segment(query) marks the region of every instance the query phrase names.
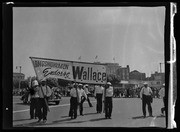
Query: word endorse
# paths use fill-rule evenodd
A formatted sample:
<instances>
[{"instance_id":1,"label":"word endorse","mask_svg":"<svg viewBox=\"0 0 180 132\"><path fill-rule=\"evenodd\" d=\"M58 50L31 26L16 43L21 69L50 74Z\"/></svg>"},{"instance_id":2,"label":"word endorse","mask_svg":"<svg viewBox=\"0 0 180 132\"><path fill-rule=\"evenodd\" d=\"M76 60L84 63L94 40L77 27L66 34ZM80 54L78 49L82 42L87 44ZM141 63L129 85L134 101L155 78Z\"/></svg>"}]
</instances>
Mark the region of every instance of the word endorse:
<instances>
[{"instance_id":1,"label":"word endorse","mask_svg":"<svg viewBox=\"0 0 180 132\"><path fill-rule=\"evenodd\" d=\"M50 67L62 69L68 69L69 65L67 64L62 64L54 62L47 61L43 61L35 60L33 61L34 67Z\"/></svg>"}]
</instances>

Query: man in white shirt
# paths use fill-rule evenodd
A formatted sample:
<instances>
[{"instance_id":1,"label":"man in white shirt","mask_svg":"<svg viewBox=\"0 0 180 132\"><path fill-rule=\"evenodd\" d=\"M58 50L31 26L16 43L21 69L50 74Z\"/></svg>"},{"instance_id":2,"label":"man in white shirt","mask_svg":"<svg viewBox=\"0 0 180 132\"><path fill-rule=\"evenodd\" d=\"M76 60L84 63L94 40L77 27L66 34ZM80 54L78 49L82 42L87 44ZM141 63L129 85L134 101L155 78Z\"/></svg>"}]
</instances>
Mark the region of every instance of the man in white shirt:
<instances>
[{"instance_id":1,"label":"man in white shirt","mask_svg":"<svg viewBox=\"0 0 180 132\"><path fill-rule=\"evenodd\" d=\"M77 86L79 87L78 91L79 97L79 109L80 115L84 116L83 115L83 104L84 102L87 98L87 96L84 90L83 91L83 86L84 85L80 84Z\"/></svg>"},{"instance_id":2,"label":"man in white shirt","mask_svg":"<svg viewBox=\"0 0 180 132\"><path fill-rule=\"evenodd\" d=\"M86 85L88 84L84 85L84 90L87 96L87 100L89 105L89 107L93 107L91 102L90 101L89 97L90 93L88 90L88 85Z\"/></svg>"},{"instance_id":3,"label":"man in white shirt","mask_svg":"<svg viewBox=\"0 0 180 132\"><path fill-rule=\"evenodd\" d=\"M73 86L70 91L70 97L71 95L70 102L70 108L69 115L71 118L72 119L76 119L77 118L77 114L78 102L78 95L79 97L77 89L77 84L74 83Z\"/></svg>"},{"instance_id":4,"label":"man in white shirt","mask_svg":"<svg viewBox=\"0 0 180 132\"><path fill-rule=\"evenodd\" d=\"M148 87L148 85L145 81L144 86L141 90L140 93L140 97L142 100L142 109L144 117L145 119L146 115L146 103L148 105L148 109L149 115L150 117L154 116L152 114L152 105L151 107L152 99L152 95L153 93L150 87Z\"/></svg>"},{"instance_id":5,"label":"man in white shirt","mask_svg":"<svg viewBox=\"0 0 180 132\"><path fill-rule=\"evenodd\" d=\"M165 108L166 104L165 103L165 84L162 85L164 86L160 89L159 94L160 98L164 99L163 100L164 107L161 108L161 112L163 116L165 111L166 106Z\"/></svg>"},{"instance_id":6,"label":"man in white shirt","mask_svg":"<svg viewBox=\"0 0 180 132\"><path fill-rule=\"evenodd\" d=\"M38 117L37 111L37 107L38 101L39 96L37 92L39 85L37 80L34 80L32 83L32 87L30 89L30 119L34 119L35 116L35 120L37 116Z\"/></svg>"},{"instance_id":7,"label":"man in white shirt","mask_svg":"<svg viewBox=\"0 0 180 132\"><path fill-rule=\"evenodd\" d=\"M94 95L97 101L96 109L97 113L101 113L102 111L102 99L104 88L103 87L99 85L95 85L95 88Z\"/></svg>"},{"instance_id":8,"label":"man in white shirt","mask_svg":"<svg viewBox=\"0 0 180 132\"><path fill-rule=\"evenodd\" d=\"M105 87L105 89L103 93L103 97L105 105L105 117L107 120L107 118L111 119L112 110L113 104L112 97L113 99L113 88L110 82L109 81Z\"/></svg>"},{"instance_id":9,"label":"man in white shirt","mask_svg":"<svg viewBox=\"0 0 180 132\"><path fill-rule=\"evenodd\" d=\"M41 82L41 86L39 88L37 92L38 92L39 99L38 102L38 118L39 118L38 122L40 122L43 118L43 122L44 124L47 120L47 117L48 103L47 104L48 100L48 97L50 97L52 93L52 92L49 86L47 86L46 81L46 79L43 79Z\"/></svg>"}]
</instances>

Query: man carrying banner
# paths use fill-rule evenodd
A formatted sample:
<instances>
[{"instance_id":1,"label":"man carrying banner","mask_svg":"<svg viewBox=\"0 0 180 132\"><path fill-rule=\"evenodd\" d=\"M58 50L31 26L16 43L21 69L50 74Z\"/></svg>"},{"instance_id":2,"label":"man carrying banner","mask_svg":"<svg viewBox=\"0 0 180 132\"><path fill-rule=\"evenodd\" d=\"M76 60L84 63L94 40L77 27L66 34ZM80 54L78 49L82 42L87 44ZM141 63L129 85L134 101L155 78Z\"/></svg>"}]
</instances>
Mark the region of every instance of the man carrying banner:
<instances>
[{"instance_id":1,"label":"man carrying banner","mask_svg":"<svg viewBox=\"0 0 180 132\"><path fill-rule=\"evenodd\" d=\"M39 96L37 90L38 92L39 86L37 79L36 81L35 79L32 83L32 87L30 89L30 97L31 95L30 104L30 119L34 119L34 116L36 120L37 115L38 117L37 108L38 100Z\"/></svg>"},{"instance_id":2,"label":"man carrying banner","mask_svg":"<svg viewBox=\"0 0 180 132\"><path fill-rule=\"evenodd\" d=\"M51 88L50 90L49 86L46 85L46 79L44 79L41 81L41 85L38 90L39 99L38 102L38 118L39 118L38 122L40 122L43 118L43 122L44 124L47 120L47 112L49 107L48 106L47 100L48 98L52 93Z\"/></svg>"},{"instance_id":3,"label":"man carrying banner","mask_svg":"<svg viewBox=\"0 0 180 132\"><path fill-rule=\"evenodd\" d=\"M86 83L86 86L85 84L83 88L87 96L87 100L89 105L89 107L93 107L91 103L89 98L90 92L88 90L88 85Z\"/></svg>"},{"instance_id":4,"label":"man carrying banner","mask_svg":"<svg viewBox=\"0 0 180 132\"><path fill-rule=\"evenodd\" d=\"M103 87L99 85L95 85L95 88L94 95L97 101L96 109L97 113L101 113L102 111L102 97L104 89Z\"/></svg>"},{"instance_id":5,"label":"man carrying banner","mask_svg":"<svg viewBox=\"0 0 180 132\"><path fill-rule=\"evenodd\" d=\"M106 84L104 92L103 95L103 99L104 99L103 103L105 100L105 106L104 104L105 110L105 116L106 120L107 118L111 119L112 110L113 106L113 99L112 101L113 95L113 88L110 82L107 82L107 86Z\"/></svg>"}]
</instances>

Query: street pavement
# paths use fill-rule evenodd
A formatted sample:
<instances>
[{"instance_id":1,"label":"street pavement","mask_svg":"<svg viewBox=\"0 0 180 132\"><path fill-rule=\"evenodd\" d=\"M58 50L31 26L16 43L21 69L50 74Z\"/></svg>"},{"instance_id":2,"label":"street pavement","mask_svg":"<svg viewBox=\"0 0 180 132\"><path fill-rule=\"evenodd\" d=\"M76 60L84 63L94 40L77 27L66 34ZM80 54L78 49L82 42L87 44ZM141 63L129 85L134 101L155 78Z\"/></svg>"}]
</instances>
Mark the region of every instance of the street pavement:
<instances>
[{"instance_id":1,"label":"street pavement","mask_svg":"<svg viewBox=\"0 0 180 132\"><path fill-rule=\"evenodd\" d=\"M19 100L20 96L14 96L13 99L13 127L128 127L132 128L143 127L157 127L164 128L166 127L165 116L161 116L160 110L163 105L162 99L153 99L153 105L152 103L153 113L154 117L148 117L148 111L147 113L147 117L143 119L142 112L141 99L139 98L113 98L113 106L112 119L105 119L105 117L104 113L98 114L100 113L96 113L96 101L93 97L89 97L93 105L93 107L89 107L87 101L85 101L84 106L84 116L80 116L79 113L79 108L78 111L78 117L75 119L71 119L68 116L70 105L69 106L70 98L71 97L62 97L62 100L59 105L50 104L50 112L48 112L47 121L44 125L44 123L37 123L37 119L31 119L30 121L29 109L29 105L22 104L22 101Z\"/></svg>"}]
</instances>

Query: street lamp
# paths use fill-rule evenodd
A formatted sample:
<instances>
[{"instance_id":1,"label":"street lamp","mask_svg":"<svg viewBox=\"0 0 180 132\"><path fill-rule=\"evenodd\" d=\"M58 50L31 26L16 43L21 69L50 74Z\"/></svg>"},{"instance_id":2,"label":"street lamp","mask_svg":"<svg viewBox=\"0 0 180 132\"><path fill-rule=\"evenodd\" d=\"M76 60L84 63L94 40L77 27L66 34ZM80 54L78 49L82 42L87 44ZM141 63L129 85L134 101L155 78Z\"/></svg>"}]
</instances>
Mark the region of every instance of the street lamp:
<instances>
[{"instance_id":1,"label":"street lamp","mask_svg":"<svg viewBox=\"0 0 180 132\"><path fill-rule=\"evenodd\" d=\"M16 66L16 69L20 68L18 69L20 69L19 73L21 73L21 66ZM20 89L20 82L21 80L19 78L19 91Z\"/></svg>"}]
</instances>

